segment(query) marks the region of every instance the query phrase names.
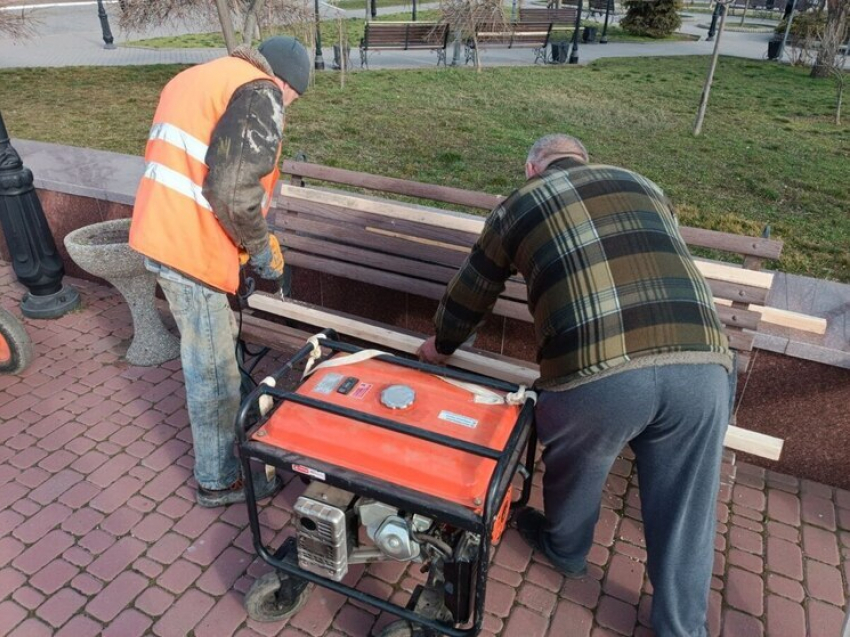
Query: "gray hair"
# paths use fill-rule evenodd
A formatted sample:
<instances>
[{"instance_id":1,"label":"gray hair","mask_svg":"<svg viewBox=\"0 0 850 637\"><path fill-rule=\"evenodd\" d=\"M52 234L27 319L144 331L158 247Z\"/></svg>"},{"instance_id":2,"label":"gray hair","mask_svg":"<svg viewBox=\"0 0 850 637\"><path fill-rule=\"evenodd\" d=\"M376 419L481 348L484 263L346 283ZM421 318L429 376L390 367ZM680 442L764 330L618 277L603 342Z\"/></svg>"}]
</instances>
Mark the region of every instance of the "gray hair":
<instances>
[{"instance_id":1,"label":"gray hair","mask_svg":"<svg viewBox=\"0 0 850 637\"><path fill-rule=\"evenodd\" d=\"M547 135L537 140L532 146L528 153L527 162L542 169L556 159L566 156L580 156L585 163L589 158L586 148L578 138L559 133Z\"/></svg>"}]
</instances>

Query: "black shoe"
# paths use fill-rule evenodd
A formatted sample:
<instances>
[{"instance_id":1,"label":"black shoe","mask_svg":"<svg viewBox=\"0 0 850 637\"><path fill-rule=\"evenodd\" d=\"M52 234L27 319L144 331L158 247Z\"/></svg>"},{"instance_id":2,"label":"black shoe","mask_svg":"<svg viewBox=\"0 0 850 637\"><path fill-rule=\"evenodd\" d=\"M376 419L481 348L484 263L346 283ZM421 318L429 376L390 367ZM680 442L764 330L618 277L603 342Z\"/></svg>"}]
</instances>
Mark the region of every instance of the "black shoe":
<instances>
[{"instance_id":1,"label":"black shoe","mask_svg":"<svg viewBox=\"0 0 850 637\"><path fill-rule=\"evenodd\" d=\"M199 505L206 508L213 508L246 501L243 478L239 477L229 488L221 490L210 490L199 486L196 493L196 500ZM253 474L254 493L258 501L274 495L282 488L282 482L276 474L271 482L267 478L264 471L260 471Z\"/></svg>"},{"instance_id":2,"label":"black shoe","mask_svg":"<svg viewBox=\"0 0 850 637\"><path fill-rule=\"evenodd\" d=\"M569 567L564 560L550 549L546 540L546 519L543 513L531 507L525 507L517 512L514 517L514 523L521 537L534 549L545 555L559 573L570 579L581 579L587 575L587 564L578 569Z\"/></svg>"}]
</instances>

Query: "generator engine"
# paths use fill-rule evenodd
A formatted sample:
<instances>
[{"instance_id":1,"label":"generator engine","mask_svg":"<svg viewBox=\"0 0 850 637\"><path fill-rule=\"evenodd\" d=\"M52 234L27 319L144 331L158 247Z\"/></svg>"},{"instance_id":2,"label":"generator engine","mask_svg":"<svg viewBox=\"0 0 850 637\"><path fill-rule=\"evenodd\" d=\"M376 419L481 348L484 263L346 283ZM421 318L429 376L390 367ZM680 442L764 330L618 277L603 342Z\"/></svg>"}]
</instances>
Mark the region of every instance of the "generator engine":
<instances>
[{"instance_id":1,"label":"generator engine","mask_svg":"<svg viewBox=\"0 0 850 637\"><path fill-rule=\"evenodd\" d=\"M370 562L388 558L399 561L423 561L423 545L446 545L441 539L428 535L434 521L422 515L403 516L398 508L372 499L360 498L349 492L318 482L312 482L296 502L294 509L297 516L297 543L299 567L336 581L342 580L347 573L349 564Z\"/></svg>"}]
</instances>

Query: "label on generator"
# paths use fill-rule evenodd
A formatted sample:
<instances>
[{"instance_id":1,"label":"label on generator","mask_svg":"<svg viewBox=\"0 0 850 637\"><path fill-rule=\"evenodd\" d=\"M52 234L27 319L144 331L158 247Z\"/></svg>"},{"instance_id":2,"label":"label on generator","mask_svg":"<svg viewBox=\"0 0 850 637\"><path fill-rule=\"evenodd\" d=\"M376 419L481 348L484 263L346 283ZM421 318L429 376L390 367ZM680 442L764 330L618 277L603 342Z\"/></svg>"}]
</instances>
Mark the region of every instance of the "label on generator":
<instances>
[{"instance_id":1,"label":"label on generator","mask_svg":"<svg viewBox=\"0 0 850 637\"><path fill-rule=\"evenodd\" d=\"M372 384L360 382L356 387L350 394L351 397L357 399L362 399L366 396L369 391L373 386Z\"/></svg>"},{"instance_id":2,"label":"label on generator","mask_svg":"<svg viewBox=\"0 0 850 637\"><path fill-rule=\"evenodd\" d=\"M442 410L438 416L439 419L469 428L476 428L479 420L444 410Z\"/></svg>"},{"instance_id":3,"label":"label on generator","mask_svg":"<svg viewBox=\"0 0 850 637\"><path fill-rule=\"evenodd\" d=\"M313 478L322 481L323 481L327 478L325 473L303 465L297 464L293 464L292 469L293 471Z\"/></svg>"},{"instance_id":4,"label":"label on generator","mask_svg":"<svg viewBox=\"0 0 850 637\"><path fill-rule=\"evenodd\" d=\"M343 375L336 373L328 373L316 384L313 390L316 393L327 395L331 394L337 387L343 379Z\"/></svg>"}]
</instances>

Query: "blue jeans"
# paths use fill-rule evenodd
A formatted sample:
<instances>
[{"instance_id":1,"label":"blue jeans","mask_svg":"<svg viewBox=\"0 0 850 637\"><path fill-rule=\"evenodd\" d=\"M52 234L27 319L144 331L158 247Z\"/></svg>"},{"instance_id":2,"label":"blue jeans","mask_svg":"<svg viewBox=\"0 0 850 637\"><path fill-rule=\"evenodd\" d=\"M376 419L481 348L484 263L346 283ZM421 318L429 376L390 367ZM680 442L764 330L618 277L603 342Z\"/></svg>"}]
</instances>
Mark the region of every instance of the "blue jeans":
<instances>
[{"instance_id":1,"label":"blue jeans","mask_svg":"<svg viewBox=\"0 0 850 637\"><path fill-rule=\"evenodd\" d=\"M536 411L536 423L546 468L543 483L548 546L574 571L583 567L592 542L606 479L618 454L627 443L635 452L647 549L647 569L654 588L652 624L658 637L704 637L708 634L706 615L714 555L714 541L722 448L734 393L735 372L728 374L721 365L665 365L622 372L563 392L541 392Z\"/></svg>"},{"instance_id":2,"label":"blue jeans","mask_svg":"<svg viewBox=\"0 0 850 637\"><path fill-rule=\"evenodd\" d=\"M157 274L157 280L165 295L181 336L181 357L195 459L194 475L199 485L207 489L225 489L235 482L240 475L240 465L235 453L235 421L240 403L240 377L236 357L237 325L225 294L205 286L163 265L147 259L146 266Z\"/></svg>"}]
</instances>

